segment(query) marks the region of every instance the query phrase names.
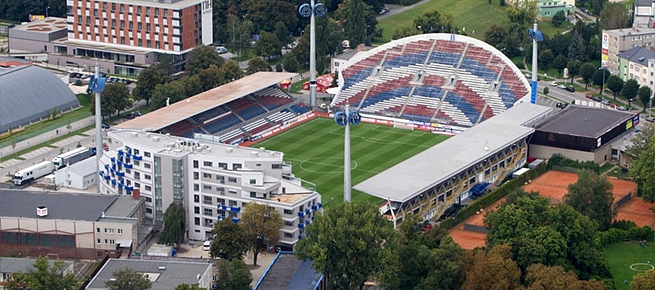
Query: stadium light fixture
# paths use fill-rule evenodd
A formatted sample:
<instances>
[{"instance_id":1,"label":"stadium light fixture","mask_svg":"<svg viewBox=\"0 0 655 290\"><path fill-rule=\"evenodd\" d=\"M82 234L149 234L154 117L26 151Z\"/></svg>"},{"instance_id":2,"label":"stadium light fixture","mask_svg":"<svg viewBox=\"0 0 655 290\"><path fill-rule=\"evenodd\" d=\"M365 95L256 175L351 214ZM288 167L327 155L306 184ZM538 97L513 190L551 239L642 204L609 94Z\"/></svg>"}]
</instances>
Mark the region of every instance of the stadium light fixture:
<instances>
[{"instance_id":1,"label":"stadium light fixture","mask_svg":"<svg viewBox=\"0 0 655 290\"><path fill-rule=\"evenodd\" d=\"M95 94L95 106L96 144L96 174L100 173L100 159L102 156L101 152L104 152L103 144L102 139L102 128L101 99L100 94L104 91L105 87L106 81L105 77L99 74L99 67L96 62L95 72L91 79L87 90ZM100 193L100 188L99 183L97 187L97 192Z\"/></svg>"},{"instance_id":2,"label":"stadium light fixture","mask_svg":"<svg viewBox=\"0 0 655 290\"><path fill-rule=\"evenodd\" d=\"M317 85L316 76L316 71L315 28L315 16L323 16L327 14L327 9L325 5L321 3L315 4L315 0L311 0L309 5L306 3L299 6L298 10L300 15L305 18L310 18L310 79L309 83L310 95L310 107L315 110L316 104L316 89Z\"/></svg>"},{"instance_id":3,"label":"stadium light fixture","mask_svg":"<svg viewBox=\"0 0 655 290\"><path fill-rule=\"evenodd\" d=\"M350 124L355 125L359 124L361 121L361 117L359 113L355 110L351 110L349 104L346 104L343 110L335 112L334 117L335 122L340 126L345 126L344 145L344 202L351 202L351 171L350 136Z\"/></svg>"},{"instance_id":4,"label":"stadium light fixture","mask_svg":"<svg viewBox=\"0 0 655 290\"><path fill-rule=\"evenodd\" d=\"M538 26L536 18L532 29L527 30L528 35L533 41L532 67L532 75L531 81L532 87L530 100L532 104L536 104L536 100L538 79L537 61L538 51L538 42L543 41L543 34L538 30Z\"/></svg>"}]
</instances>

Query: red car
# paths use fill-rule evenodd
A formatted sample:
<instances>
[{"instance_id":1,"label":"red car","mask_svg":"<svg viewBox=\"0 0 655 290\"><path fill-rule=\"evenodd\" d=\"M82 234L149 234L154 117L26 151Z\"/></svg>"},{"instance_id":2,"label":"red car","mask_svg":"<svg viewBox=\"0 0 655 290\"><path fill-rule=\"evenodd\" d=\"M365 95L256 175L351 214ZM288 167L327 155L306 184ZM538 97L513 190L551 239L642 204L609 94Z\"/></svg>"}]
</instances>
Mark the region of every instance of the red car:
<instances>
[{"instance_id":1,"label":"red car","mask_svg":"<svg viewBox=\"0 0 655 290\"><path fill-rule=\"evenodd\" d=\"M590 94L586 94L585 97L589 99L592 99L593 97L594 96Z\"/></svg>"},{"instance_id":2,"label":"red car","mask_svg":"<svg viewBox=\"0 0 655 290\"><path fill-rule=\"evenodd\" d=\"M430 224L426 224L422 229L422 231L428 231L432 229L434 227Z\"/></svg>"}]
</instances>

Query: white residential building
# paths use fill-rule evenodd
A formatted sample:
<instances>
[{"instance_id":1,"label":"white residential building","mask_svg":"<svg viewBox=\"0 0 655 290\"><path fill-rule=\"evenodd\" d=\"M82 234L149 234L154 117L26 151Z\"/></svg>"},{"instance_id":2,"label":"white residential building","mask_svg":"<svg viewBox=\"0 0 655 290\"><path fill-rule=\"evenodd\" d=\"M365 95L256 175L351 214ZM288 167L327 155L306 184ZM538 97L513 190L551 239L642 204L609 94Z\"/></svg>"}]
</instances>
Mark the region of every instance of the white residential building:
<instances>
[{"instance_id":1,"label":"white residential building","mask_svg":"<svg viewBox=\"0 0 655 290\"><path fill-rule=\"evenodd\" d=\"M237 222L240 218L244 205L250 202L266 204L277 209L286 224L280 231L280 246L292 248L315 215L322 207L320 195L312 188L302 187L307 183L293 176L290 165L284 162L282 152L272 151L261 148L249 148L126 129L108 131L109 151L105 151L101 159L101 173L100 192L106 194L138 194L146 198L146 216L153 219L157 225L161 225L166 208L173 202L183 202L187 211L188 239L203 240L211 238L211 230L215 221L230 218Z\"/></svg>"}]
</instances>

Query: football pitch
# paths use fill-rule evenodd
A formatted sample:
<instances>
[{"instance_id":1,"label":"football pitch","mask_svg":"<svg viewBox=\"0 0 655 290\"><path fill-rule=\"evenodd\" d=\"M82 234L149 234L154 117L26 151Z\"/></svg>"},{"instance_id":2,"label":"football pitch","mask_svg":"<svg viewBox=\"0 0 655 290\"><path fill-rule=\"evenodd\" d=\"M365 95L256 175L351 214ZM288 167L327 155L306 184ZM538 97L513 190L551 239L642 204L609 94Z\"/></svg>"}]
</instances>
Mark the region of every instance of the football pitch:
<instances>
[{"instance_id":1,"label":"football pitch","mask_svg":"<svg viewBox=\"0 0 655 290\"><path fill-rule=\"evenodd\" d=\"M324 118L315 118L255 144L251 147L264 147L269 150L284 152L284 160L292 164L292 171L295 176L315 184L317 192L322 195L322 202L326 206L343 201L344 128L337 125L332 119ZM413 131L385 126L362 123L351 127L351 154L352 182L353 186L391 167L396 164L445 140L449 136L420 131ZM377 202L381 199L353 190L352 195L352 201L366 201ZM445 155L453 152L444 152Z\"/></svg>"}]
</instances>

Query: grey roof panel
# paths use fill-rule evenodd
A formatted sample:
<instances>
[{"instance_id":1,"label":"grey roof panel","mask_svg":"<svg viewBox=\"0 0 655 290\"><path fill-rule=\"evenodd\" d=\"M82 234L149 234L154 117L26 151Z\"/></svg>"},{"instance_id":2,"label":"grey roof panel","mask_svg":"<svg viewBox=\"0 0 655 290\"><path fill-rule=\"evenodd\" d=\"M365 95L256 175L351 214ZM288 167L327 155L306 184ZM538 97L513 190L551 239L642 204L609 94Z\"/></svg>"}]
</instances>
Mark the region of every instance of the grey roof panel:
<instances>
[{"instance_id":1,"label":"grey roof panel","mask_svg":"<svg viewBox=\"0 0 655 290\"><path fill-rule=\"evenodd\" d=\"M102 212L107 210L119 197L118 195L75 194L77 193L46 192L15 190L0 189L0 216L7 217L35 218L53 220L57 219L66 220L97 221L101 216ZM36 209L39 205L48 207L48 215L44 217L38 217L36 214Z\"/></svg>"},{"instance_id":2,"label":"grey roof panel","mask_svg":"<svg viewBox=\"0 0 655 290\"><path fill-rule=\"evenodd\" d=\"M201 277L211 274L212 263L200 263L173 261L143 260L109 259L105 265L101 269L92 279L86 289L107 289L106 284L113 276L114 271L128 268L140 273L154 273L159 274L155 281L152 282L152 290L170 290L184 283L191 285L198 284L200 279L196 279L198 274ZM159 267L166 267L160 271Z\"/></svg>"},{"instance_id":3,"label":"grey roof panel","mask_svg":"<svg viewBox=\"0 0 655 290\"><path fill-rule=\"evenodd\" d=\"M533 128L522 125L542 117L553 109L551 108L532 104L518 103L505 112L475 126L408 159L354 186L356 190L385 199L403 202L439 183L475 163L521 139L533 133Z\"/></svg>"},{"instance_id":4,"label":"grey roof panel","mask_svg":"<svg viewBox=\"0 0 655 290\"><path fill-rule=\"evenodd\" d=\"M255 290L311 290L315 289L321 276L312 267L312 263L308 260L302 261L296 258L292 253L284 252L280 252L271 265L265 275L260 280Z\"/></svg>"},{"instance_id":5,"label":"grey roof panel","mask_svg":"<svg viewBox=\"0 0 655 290\"><path fill-rule=\"evenodd\" d=\"M23 66L6 69L0 67L0 131L6 131L10 124L14 128L25 125L43 118L49 117L55 107L59 111L72 109L79 106L79 102L76 97L66 84L53 74L42 68L35 66Z\"/></svg>"},{"instance_id":6,"label":"grey roof panel","mask_svg":"<svg viewBox=\"0 0 655 290\"><path fill-rule=\"evenodd\" d=\"M0 257L0 273L9 273L9 274L21 272L24 273L28 272L30 270L34 269L32 265L36 262L36 259L28 258ZM69 267L74 262L70 261L63 261L65 264L65 269ZM49 265L54 265L55 260L49 260Z\"/></svg>"},{"instance_id":7,"label":"grey roof panel","mask_svg":"<svg viewBox=\"0 0 655 290\"><path fill-rule=\"evenodd\" d=\"M634 115L634 113L625 112L611 109L572 106L563 112L537 127L536 131L557 133L594 138L600 137L602 135Z\"/></svg>"}]
</instances>

